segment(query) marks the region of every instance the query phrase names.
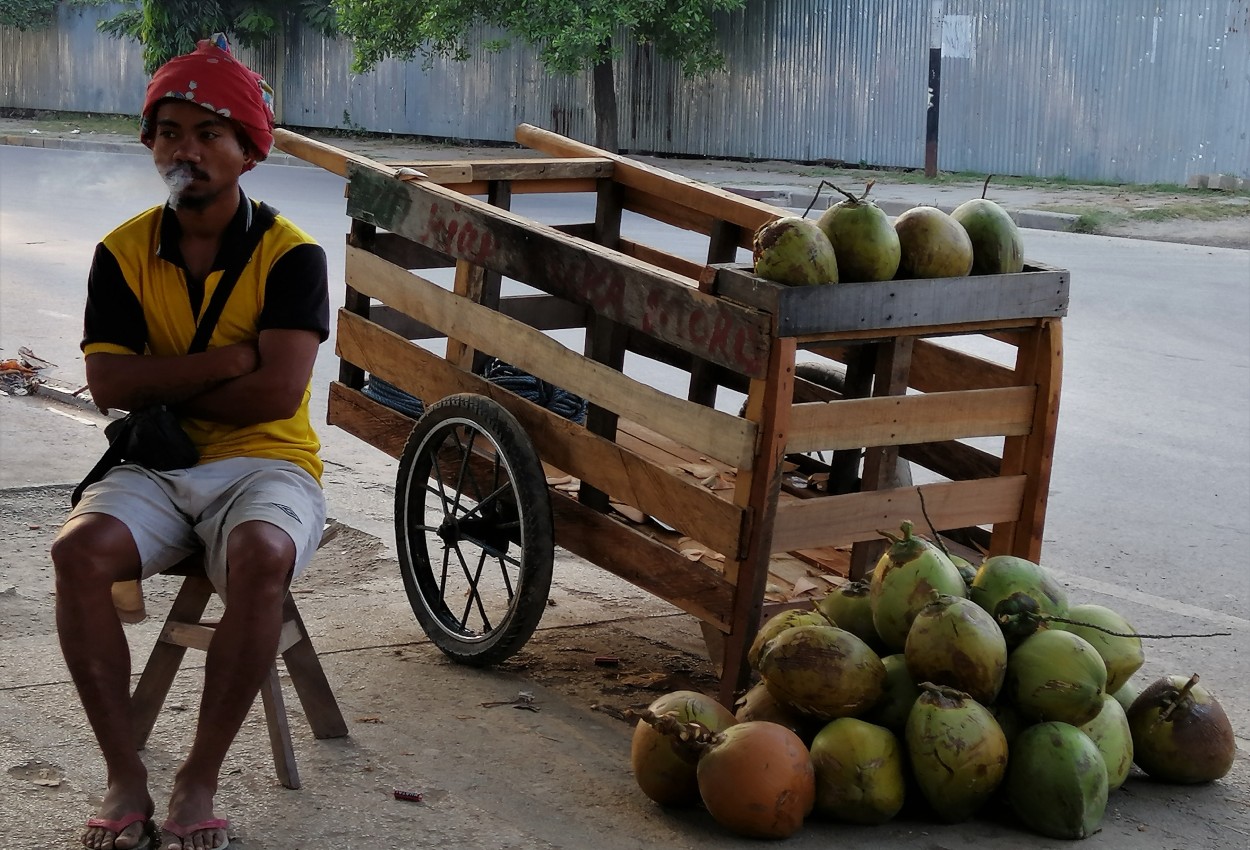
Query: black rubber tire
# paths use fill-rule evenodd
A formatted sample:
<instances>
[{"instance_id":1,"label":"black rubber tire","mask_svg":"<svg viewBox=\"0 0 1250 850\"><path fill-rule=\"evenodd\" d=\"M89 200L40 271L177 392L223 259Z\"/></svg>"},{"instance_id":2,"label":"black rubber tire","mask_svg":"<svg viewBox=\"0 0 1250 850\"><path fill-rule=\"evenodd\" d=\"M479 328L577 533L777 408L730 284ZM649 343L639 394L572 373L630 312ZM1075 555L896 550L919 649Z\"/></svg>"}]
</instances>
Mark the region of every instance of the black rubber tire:
<instances>
[{"instance_id":1,"label":"black rubber tire","mask_svg":"<svg viewBox=\"0 0 1250 850\"><path fill-rule=\"evenodd\" d=\"M796 377L807 380L826 388L840 393L845 391L846 367L834 361L809 361L796 364L795 369Z\"/></svg>"},{"instance_id":2,"label":"black rubber tire","mask_svg":"<svg viewBox=\"0 0 1250 850\"><path fill-rule=\"evenodd\" d=\"M541 463L524 429L507 410L483 395L452 395L429 407L411 432L399 462L395 499L396 544L402 578L414 614L433 643L452 660L471 666L495 665L516 653L532 635L545 611L553 571L554 537L550 499ZM431 475L440 455L441 477Z\"/></svg>"}]
</instances>

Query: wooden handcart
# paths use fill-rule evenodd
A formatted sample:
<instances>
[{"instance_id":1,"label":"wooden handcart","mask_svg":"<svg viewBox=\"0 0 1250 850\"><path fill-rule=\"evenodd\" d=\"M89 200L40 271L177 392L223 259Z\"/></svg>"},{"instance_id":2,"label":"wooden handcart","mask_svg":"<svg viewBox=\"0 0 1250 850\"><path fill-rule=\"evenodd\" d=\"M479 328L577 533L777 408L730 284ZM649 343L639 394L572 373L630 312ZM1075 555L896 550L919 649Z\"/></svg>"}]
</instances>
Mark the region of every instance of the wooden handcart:
<instances>
[{"instance_id":1,"label":"wooden handcart","mask_svg":"<svg viewBox=\"0 0 1250 850\"><path fill-rule=\"evenodd\" d=\"M516 140L544 156L501 160L383 164L280 130L278 146L349 179L345 306L336 320L340 377L329 390L328 421L400 460L395 501L398 556L414 613L440 649L467 664L493 664L521 648L543 616L556 544L697 617L722 676L720 698L729 705L748 680L745 654L762 618L821 596L836 584L869 571L880 550L880 533L909 518L967 552L1039 557L1061 388L1061 320L1068 305L1068 272L1029 262L1022 274L793 288L758 279L738 258L759 226L786 212L523 124ZM508 211L515 194L592 193L595 220L550 227ZM588 401L584 425L487 377L498 363ZM707 245L705 263L621 235L626 212L671 225ZM680 393L657 389L624 373L627 353L667 364L687 376ZM420 417L370 393L371 381L424 402ZM556 341L550 332L584 329L581 352ZM969 340L1011 353L997 359L967 352ZM742 409L717 409L721 391L743 393ZM454 283L439 285L420 272L454 267ZM503 281L517 281L532 289L509 295Z\"/></svg>"}]
</instances>

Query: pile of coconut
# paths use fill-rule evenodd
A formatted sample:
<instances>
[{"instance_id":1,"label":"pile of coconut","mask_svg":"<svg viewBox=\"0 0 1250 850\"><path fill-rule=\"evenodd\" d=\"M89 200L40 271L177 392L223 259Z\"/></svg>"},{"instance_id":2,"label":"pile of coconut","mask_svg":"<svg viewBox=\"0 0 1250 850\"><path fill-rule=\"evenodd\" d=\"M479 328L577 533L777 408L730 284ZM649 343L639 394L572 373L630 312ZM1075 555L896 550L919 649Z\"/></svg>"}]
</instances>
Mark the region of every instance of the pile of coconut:
<instances>
[{"instance_id":1,"label":"pile of coconut","mask_svg":"<svg viewBox=\"0 0 1250 850\"><path fill-rule=\"evenodd\" d=\"M993 800L1005 801L1022 825L1047 837L1086 838L1099 828L1110 794L1123 784L1134 762L1155 780L1198 784L1222 778L1232 767L1235 751L1233 730L1217 699L1193 677L1167 676L1138 691L1129 679L1144 663L1141 637L1121 615L1101 605L1069 603L1062 586L1039 564L1012 556L990 556L977 568L904 525L872 572L871 583L849 582L808 610L786 610L761 626L747 658L761 680L730 711L710 697L688 690L667 694L640 713L631 748L634 777L647 797L665 806L703 804L716 821L739 835L780 839L796 833L809 815L861 824L883 824L901 811L907 793L920 793L936 818L952 823L967 820Z\"/></svg>"}]
</instances>

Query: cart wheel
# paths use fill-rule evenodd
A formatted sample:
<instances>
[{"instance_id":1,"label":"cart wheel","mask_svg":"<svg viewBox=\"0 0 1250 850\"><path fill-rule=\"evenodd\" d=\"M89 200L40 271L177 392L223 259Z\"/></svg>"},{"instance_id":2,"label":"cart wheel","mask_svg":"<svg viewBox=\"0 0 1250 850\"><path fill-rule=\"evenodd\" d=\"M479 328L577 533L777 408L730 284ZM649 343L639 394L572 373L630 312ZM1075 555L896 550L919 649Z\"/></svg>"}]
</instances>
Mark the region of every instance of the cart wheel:
<instances>
[{"instance_id":1,"label":"cart wheel","mask_svg":"<svg viewBox=\"0 0 1250 850\"><path fill-rule=\"evenodd\" d=\"M484 667L505 660L521 648L535 630L547 604L554 558L552 515L545 476L538 457L522 427L509 412L483 395L451 395L428 408L407 440L398 468L395 504L395 522L398 556L405 588L415 616L436 646L456 662Z\"/></svg>"},{"instance_id":2,"label":"cart wheel","mask_svg":"<svg viewBox=\"0 0 1250 850\"><path fill-rule=\"evenodd\" d=\"M796 364L795 369L795 375L830 390L841 392L845 391L846 367L842 364L831 361L826 362L818 361L809 361Z\"/></svg>"}]
</instances>

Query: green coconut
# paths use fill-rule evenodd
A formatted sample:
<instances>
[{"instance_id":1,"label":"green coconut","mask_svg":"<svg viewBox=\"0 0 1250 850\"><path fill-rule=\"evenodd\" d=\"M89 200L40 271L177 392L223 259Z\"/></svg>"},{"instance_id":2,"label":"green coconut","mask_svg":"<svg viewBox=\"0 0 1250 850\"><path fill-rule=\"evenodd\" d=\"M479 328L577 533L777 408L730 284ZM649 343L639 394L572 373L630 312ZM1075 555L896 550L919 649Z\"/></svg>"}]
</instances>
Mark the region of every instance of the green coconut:
<instances>
[{"instance_id":1,"label":"green coconut","mask_svg":"<svg viewBox=\"0 0 1250 850\"><path fill-rule=\"evenodd\" d=\"M1145 687L1127 712L1136 762L1151 778L1163 781L1188 784L1209 782L1222 778L1232 769L1236 751L1234 733L1226 713L1214 695L1198 683L1199 678L1196 674L1188 679L1182 676L1165 676Z\"/></svg>"},{"instance_id":2,"label":"green coconut","mask_svg":"<svg viewBox=\"0 0 1250 850\"><path fill-rule=\"evenodd\" d=\"M1113 693L1119 690L1144 663L1142 643L1135 630L1123 617L1113 610L1096 604L1083 604L1070 607L1065 619L1073 622L1052 622L1050 628L1069 631L1082 637L1096 649L1106 665L1108 674L1107 691Z\"/></svg>"},{"instance_id":3,"label":"green coconut","mask_svg":"<svg viewBox=\"0 0 1250 850\"><path fill-rule=\"evenodd\" d=\"M825 720L861 714L875 704L881 696L885 678L885 669L879 657L862 641L847 631L829 626L799 626L786 630L765 644L759 658L759 671L770 693L781 703L799 712Z\"/></svg>"},{"instance_id":4,"label":"green coconut","mask_svg":"<svg viewBox=\"0 0 1250 850\"><path fill-rule=\"evenodd\" d=\"M1134 757L1132 736L1125 711L1117 700L1112 695L1104 695L1102 709L1095 718L1079 727L1097 747L1102 755L1107 772L1109 792L1118 789L1127 779Z\"/></svg>"},{"instance_id":5,"label":"green coconut","mask_svg":"<svg viewBox=\"0 0 1250 850\"><path fill-rule=\"evenodd\" d=\"M1140 688L1131 680L1126 682L1113 692L1113 696L1127 713L1132 704L1140 693Z\"/></svg>"},{"instance_id":6,"label":"green coconut","mask_svg":"<svg viewBox=\"0 0 1250 850\"><path fill-rule=\"evenodd\" d=\"M655 802L667 806L693 805L699 802L696 767L699 753L680 739L662 734L645 721L640 719L634 730L631 748L631 765L636 782L645 795ZM737 722L732 713L713 698L697 692L684 690L663 695L650 704L649 711L657 715L668 715L683 723L695 722L715 734Z\"/></svg>"},{"instance_id":7,"label":"green coconut","mask_svg":"<svg viewBox=\"0 0 1250 850\"><path fill-rule=\"evenodd\" d=\"M1105 664L1092 645L1082 638L1070 632L1043 629L1025 640L1009 655L1004 693L1026 719L1036 721L1059 721L1079 726L1094 719L1102 709L1107 676Z\"/></svg>"},{"instance_id":8,"label":"green coconut","mask_svg":"<svg viewBox=\"0 0 1250 850\"><path fill-rule=\"evenodd\" d=\"M1000 555L988 558L982 564L968 592L968 597L992 615L1002 628L1009 648L1014 646L1037 630L1040 624L1039 616L1048 615L1064 617L1068 611L1067 595L1060 584L1041 566L1031 561L1013 556Z\"/></svg>"},{"instance_id":9,"label":"green coconut","mask_svg":"<svg viewBox=\"0 0 1250 850\"><path fill-rule=\"evenodd\" d=\"M735 704L734 716L739 723L749 721L768 721L784 726L797 734L805 743L810 741L822 724L777 701L768 690L765 682L761 681L750 688Z\"/></svg>"},{"instance_id":10,"label":"green coconut","mask_svg":"<svg viewBox=\"0 0 1250 850\"><path fill-rule=\"evenodd\" d=\"M875 650L884 648L873 621L870 583L856 580L836 587L817 603L817 608L833 625L846 630L857 636Z\"/></svg>"},{"instance_id":11,"label":"green coconut","mask_svg":"<svg viewBox=\"0 0 1250 850\"><path fill-rule=\"evenodd\" d=\"M932 599L935 592L957 597L965 597L966 589L958 570L942 550L924 538L914 535L912 522L904 521L901 525L901 538L882 532L891 541L891 545L878 561L873 571L871 581L871 598L874 624L878 634L888 650L895 652L903 650L913 620Z\"/></svg>"},{"instance_id":12,"label":"green coconut","mask_svg":"<svg viewBox=\"0 0 1250 850\"><path fill-rule=\"evenodd\" d=\"M817 223L834 247L841 282L863 282L892 280L897 272L901 253L899 237L889 218L874 202L866 199L875 182L869 181L863 194L858 197L833 187L846 196L846 200L832 206L823 213Z\"/></svg>"},{"instance_id":13,"label":"green coconut","mask_svg":"<svg viewBox=\"0 0 1250 850\"><path fill-rule=\"evenodd\" d=\"M876 704L863 715L862 719L900 733L905 729L907 719L913 706L921 691L908 669L903 652L882 657L882 662L886 672L882 695Z\"/></svg>"},{"instance_id":14,"label":"green coconut","mask_svg":"<svg viewBox=\"0 0 1250 850\"><path fill-rule=\"evenodd\" d=\"M786 629L802 625L829 625L827 620L818 610L788 609L775 615L762 624L748 651L747 660L752 668L757 669L760 652L765 644Z\"/></svg>"},{"instance_id":15,"label":"green coconut","mask_svg":"<svg viewBox=\"0 0 1250 850\"><path fill-rule=\"evenodd\" d=\"M973 264L973 246L966 230L948 214L933 206L919 206L906 211L895 219L894 227L900 241L900 260L896 278L903 279L961 277L969 274Z\"/></svg>"},{"instance_id":16,"label":"green coconut","mask_svg":"<svg viewBox=\"0 0 1250 850\"><path fill-rule=\"evenodd\" d=\"M984 198L989 181L987 176L981 198L969 200L960 205L951 213L951 217L966 230L973 249L972 275L1017 273L1023 270L1023 241L1018 227L1004 208L995 202Z\"/></svg>"},{"instance_id":17,"label":"green coconut","mask_svg":"<svg viewBox=\"0 0 1250 850\"><path fill-rule=\"evenodd\" d=\"M856 718L845 717L833 720L821 729L812 741L810 754L815 774L815 814L859 824L882 824L893 818L903 806L906 786L903 753L895 734L884 728Z\"/></svg>"},{"instance_id":18,"label":"green coconut","mask_svg":"<svg viewBox=\"0 0 1250 850\"><path fill-rule=\"evenodd\" d=\"M1045 722L1025 729L1013 743L1005 785L1008 802L1022 822L1029 828L1045 836L1061 839L1081 839L1092 835L1099 827L1105 811L1108 795L1107 771L1101 753L1087 735L1075 726L1060 722Z\"/></svg>"},{"instance_id":19,"label":"green coconut","mask_svg":"<svg viewBox=\"0 0 1250 850\"><path fill-rule=\"evenodd\" d=\"M914 619L906 640L904 653L908 669L914 681L926 681L963 691L982 704L988 704L996 698L1004 680L1008 654L1006 643L999 626L985 610L969 600L939 594L936 599L922 609Z\"/></svg>"},{"instance_id":20,"label":"green coconut","mask_svg":"<svg viewBox=\"0 0 1250 850\"><path fill-rule=\"evenodd\" d=\"M815 222L798 216L786 216L774 220L760 227L753 237L753 257L755 274L772 281L788 285L814 285L839 282L838 266L833 247L828 238Z\"/></svg>"},{"instance_id":21,"label":"green coconut","mask_svg":"<svg viewBox=\"0 0 1250 850\"><path fill-rule=\"evenodd\" d=\"M968 819L992 796L1004 776L1008 760L1008 747L1005 735L990 712L966 694L955 689L922 682L922 691L909 716L906 727L906 742L913 774L924 796L940 819L953 823Z\"/></svg>"}]
</instances>

